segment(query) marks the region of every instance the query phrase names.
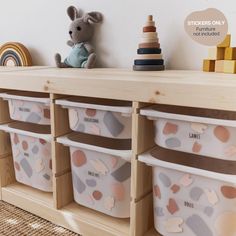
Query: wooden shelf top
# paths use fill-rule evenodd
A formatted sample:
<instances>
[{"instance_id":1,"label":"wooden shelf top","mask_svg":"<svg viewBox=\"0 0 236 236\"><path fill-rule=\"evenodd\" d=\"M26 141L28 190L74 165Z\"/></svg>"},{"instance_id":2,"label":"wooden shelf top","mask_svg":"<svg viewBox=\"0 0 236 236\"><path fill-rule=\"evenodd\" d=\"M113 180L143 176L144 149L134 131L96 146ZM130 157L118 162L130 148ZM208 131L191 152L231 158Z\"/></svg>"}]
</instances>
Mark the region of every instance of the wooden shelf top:
<instances>
[{"instance_id":1,"label":"wooden shelf top","mask_svg":"<svg viewBox=\"0 0 236 236\"><path fill-rule=\"evenodd\" d=\"M157 72L135 72L131 70L123 69L94 69L90 70L78 69L62 69L46 67L31 67L27 68L0 68L0 88L52 93L95 97L153 103L196 107L227 110L232 110L236 111L236 75L215 73L210 73L195 71L170 70Z\"/></svg>"}]
</instances>

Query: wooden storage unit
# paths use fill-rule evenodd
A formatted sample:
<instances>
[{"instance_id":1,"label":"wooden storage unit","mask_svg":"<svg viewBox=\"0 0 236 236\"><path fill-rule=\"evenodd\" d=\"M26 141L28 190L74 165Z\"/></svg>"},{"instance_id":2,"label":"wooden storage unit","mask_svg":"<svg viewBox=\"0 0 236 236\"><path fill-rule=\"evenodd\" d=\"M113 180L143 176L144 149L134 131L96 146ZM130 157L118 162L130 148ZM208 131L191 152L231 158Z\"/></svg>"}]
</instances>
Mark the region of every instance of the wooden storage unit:
<instances>
[{"instance_id":1,"label":"wooden storage unit","mask_svg":"<svg viewBox=\"0 0 236 236\"><path fill-rule=\"evenodd\" d=\"M7 145L3 144L6 135L0 132L0 147L5 146L6 150L1 148L0 163L0 169L1 199L64 227L86 236L100 235L107 236L159 236L153 226L151 169L137 160L138 155L154 146L152 122L139 115L139 109L154 103L178 106L185 106L236 111L236 76L223 74L188 71L137 72L119 69L96 69L90 70L68 69L60 69L45 67L33 67L29 68L0 68L0 90L17 90L46 93L50 96L51 104L51 130L53 138L52 147L53 169L53 193L44 193L16 182L14 172L9 141ZM54 103L55 99L62 98L70 95L97 98L124 100L133 102L132 129L132 151L133 149L131 180L131 219L117 219L76 204L73 200L72 185L69 152L67 148L57 143L56 138L70 132L67 111ZM6 102L0 99L0 124L10 121Z\"/></svg>"}]
</instances>

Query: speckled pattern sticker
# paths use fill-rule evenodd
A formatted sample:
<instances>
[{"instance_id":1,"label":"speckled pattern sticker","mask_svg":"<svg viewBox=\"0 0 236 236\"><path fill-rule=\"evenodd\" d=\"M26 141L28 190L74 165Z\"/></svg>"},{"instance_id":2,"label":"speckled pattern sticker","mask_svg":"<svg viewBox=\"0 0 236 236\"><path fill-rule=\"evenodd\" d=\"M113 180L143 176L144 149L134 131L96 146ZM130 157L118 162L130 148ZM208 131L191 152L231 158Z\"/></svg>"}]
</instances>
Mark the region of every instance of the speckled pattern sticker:
<instances>
[{"instance_id":1,"label":"speckled pattern sticker","mask_svg":"<svg viewBox=\"0 0 236 236\"><path fill-rule=\"evenodd\" d=\"M127 139L131 139L131 116L125 116L118 112L114 112L99 110L80 108L69 108L69 114L70 128L74 131L86 133L103 136L112 138Z\"/></svg>"},{"instance_id":2,"label":"speckled pattern sticker","mask_svg":"<svg viewBox=\"0 0 236 236\"><path fill-rule=\"evenodd\" d=\"M208 124L194 123L178 120L172 120L160 118L155 121L155 127L156 131L155 142L160 146L165 148L197 154L203 156L207 156L221 159L230 160L236 160L236 128L232 127L227 127L219 125Z\"/></svg>"},{"instance_id":3,"label":"speckled pattern sticker","mask_svg":"<svg viewBox=\"0 0 236 236\"><path fill-rule=\"evenodd\" d=\"M11 119L26 122L44 125L50 125L50 106L42 103L28 101L24 101L12 99L8 101L10 114Z\"/></svg>"},{"instance_id":4,"label":"speckled pattern sticker","mask_svg":"<svg viewBox=\"0 0 236 236\"><path fill-rule=\"evenodd\" d=\"M200 176L190 174L157 166L153 168L153 187L154 209L155 228L163 235L168 236L178 235L183 236L236 236L236 228L235 224L236 216L236 207L235 203L236 197L236 187L232 184Z\"/></svg>"},{"instance_id":5,"label":"speckled pattern sticker","mask_svg":"<svg viewBox=\"0 0 236 236\"><path fill-rule=\"evenodd\" d=\"M14 133L10 134L11 139L13 156L14 164L16 179L19 182L47 192L52 192L52 176L51 153L51 144L44 140L30 137Z\"/></svg>"},{"instance_id":6,"label":"speckled pattern sticker","mask_svg":"<svg viewBox=\"0 0 236 236\"><path fill-rule=\"evenodd\" d=\"M126 218L130 217L130 188L131 166L130 162L125 161L122 158L98 152L70 147L73 180L74 198L77 203L115 217L122 218Z\"/></svg>"}]
</instances>

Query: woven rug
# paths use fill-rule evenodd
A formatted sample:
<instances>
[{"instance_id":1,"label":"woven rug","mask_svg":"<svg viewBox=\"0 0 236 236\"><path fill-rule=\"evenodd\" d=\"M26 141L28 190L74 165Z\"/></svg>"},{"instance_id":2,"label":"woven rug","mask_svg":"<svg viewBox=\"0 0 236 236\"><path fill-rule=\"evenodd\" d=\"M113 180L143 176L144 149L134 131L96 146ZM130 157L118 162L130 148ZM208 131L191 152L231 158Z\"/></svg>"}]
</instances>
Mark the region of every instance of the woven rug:
<instances>
[{"instance_id":1,"label":"woven rug","mask_svg":"<svg viewBox=\"0 0 236 236\"><path fill-rule=\"evenodd\" d=\"M0 201L0 236L78 236L78 234L72 232L61 227L55 225L45 220L34 215L2 201Z\"/></svg>"}]
</instances>

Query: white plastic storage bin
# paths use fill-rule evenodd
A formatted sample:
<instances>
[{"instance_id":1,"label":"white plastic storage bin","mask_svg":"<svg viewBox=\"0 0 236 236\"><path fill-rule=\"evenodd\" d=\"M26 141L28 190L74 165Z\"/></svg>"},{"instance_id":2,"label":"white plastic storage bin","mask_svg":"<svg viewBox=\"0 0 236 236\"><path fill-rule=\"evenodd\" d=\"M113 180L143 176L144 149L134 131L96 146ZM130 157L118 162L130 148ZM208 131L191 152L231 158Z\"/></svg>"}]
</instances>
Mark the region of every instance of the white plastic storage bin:
<instances>
[{"instance_id":1,"label":"white plastic storage bin","mask_svg":"<svg viewBox=\"0 0 236 236\"><path fill-rule=\"evenodd\" d=\"M56 104L61 105L69 110L69 118L70 128L74 131L91 134L120 139L131 139L131 123L132 103L130 102L115 101L99 99L95 99L83 98L69 98L65 100L56 100Z\"/></svg>"},{"instance_id":2,"label":"white plastic storage bin","mask_svg":"<svg viewBox=\"0 0 236 236\"><path fill-rule=\"evenodd\" d=\"M236 160L236 113L213 110L209 110L185 108L169 108L167 109L160 106L153 106L142 110L141 111L141 115L147 116L149 119L154 120L155 128L155 141L159 146L170 149L217 158L228 160Z\"/></svg>"},{"instance_id":3,"label":"white plastic storage bin","mask_svg":"<svg viewBox=\"0 0 236 236\"><path fill-rule=\"evenodd\" d=\"M6 125L0 125L0 130L10 133L10 137L12 146L12 152L14 164L16 180L21 183L41 190L47 192L52 192L52 170L51 147L51 142L50 127L44 126L38 126L21 122L17 122Z\"/></svg>"},{"instance_id":4,"label":"white plastic storage bin","mask_svg":"<svg viewBox=\"0 0 236 236\"><path fill-rule=\"evenodd\" d=\"M48 96L49 95L40 94L36 93L20 92L8 92L6 93L1 93L0 95L3 99L8 101L10 114L11 119L14 120L32 123L43 125L50 125L50 100Z\"/></svg>"},{"instance_id":5,"label":"white plastic storage bin","mask_svg":"<svg viewBox=\"0 0 236 236\"><path fill-rule=\"evenodd\" d=\"M236 163L233 161L218 160L213 158L199 158L198 156L181 152L174 152L167 149L156 148L150 153L146 153L139 156L139 161L143 162L153 167L153 187L154 217L155 227L158 232L164 236L227 236L231 236L236 235L236 178Z\"/></svg>"},{"instance_id":6,"label":"white plastic storage bin","mask_svg":"<svg viewBox=\"0 0 236 236\"><path fill-rule=\"evenodd\" d=\"M56 139L58 142L70 147L71 161L73 184L74 198L77 203L114 217L121 218L130 218L130 197L131 157L130 144L123 141L115 142L107 138L103 139L97 136L81 134L78 133ZM107 148L103 145L111 146Z\"/></svg>"}]
</instances>

